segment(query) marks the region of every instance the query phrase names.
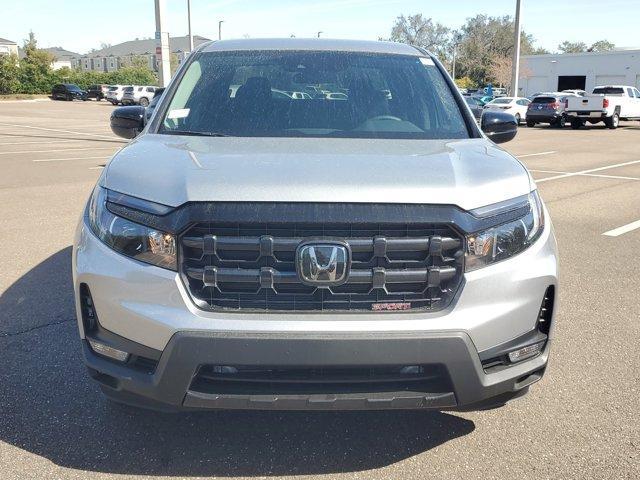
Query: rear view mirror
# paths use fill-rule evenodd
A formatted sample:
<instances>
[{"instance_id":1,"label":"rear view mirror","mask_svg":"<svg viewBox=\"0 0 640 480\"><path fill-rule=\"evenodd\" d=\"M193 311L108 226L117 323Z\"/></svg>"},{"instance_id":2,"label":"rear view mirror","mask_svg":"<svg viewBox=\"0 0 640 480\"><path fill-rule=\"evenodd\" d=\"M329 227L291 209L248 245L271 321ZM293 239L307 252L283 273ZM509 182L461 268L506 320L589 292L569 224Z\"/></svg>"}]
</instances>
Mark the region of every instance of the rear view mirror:
<instances>
[{"instance_id":1,"label":"rear view mirror","mask_svg":"<svg viewBox=\"0 0 640 480\"><path fill-rule=\"evenodd\" d=\"M144 128L144 120L145 108L140 106L127 106L117 108L111 113L110 124L113 133L121 137L129 139L133 138L139 134Z\"/></svg>"},{"instance_id":2,"label":"rear view mirror","mask_svg":"<svg viewBox=\"0 0 640 480\"><path fill-rule=\"evenodd\" d=\"M502 143L510 141L516 136L518 128L517 122L515 116L505 112L486 110L482 113L481 124L481 129L489 139L496 143Z\"/></svg>"}]
</instances>

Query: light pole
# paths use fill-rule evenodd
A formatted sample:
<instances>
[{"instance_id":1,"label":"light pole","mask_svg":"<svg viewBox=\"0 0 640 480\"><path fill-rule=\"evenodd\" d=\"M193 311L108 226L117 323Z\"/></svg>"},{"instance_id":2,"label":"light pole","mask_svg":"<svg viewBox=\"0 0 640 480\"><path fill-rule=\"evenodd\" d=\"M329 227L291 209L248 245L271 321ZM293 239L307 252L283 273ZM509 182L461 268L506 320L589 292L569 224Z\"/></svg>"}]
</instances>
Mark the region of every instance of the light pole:
<instances>
[{"instance_id":1,"label":"light pole","mask_svg":"<svg viewBox=\"0 0 640 480\"><path fill-rule=\"evenodd\" d=\"M515 30L514 43L515 41L512 71L511 94L512 96L517 97L519 92L518 91L519 72L520 54L521 28L520 20L521 10L521 0L516 0Z\"/></svg>"},{"instance_id":2,"label":"light pole","mask_svg":"<svg viewBox=\"0 0 640 480\"><path fill-rule=\"evenodd\" d=\"M164 31L164 21L166 9L166 4L165 0L155 0L156 39L156 57L160 55L158 69L160 86L166 87L171 79L170 65L170 57L169 36L168 32Z\"/></svg>"},{"instance_id":3,"label":"light pole","mask_svg":"<svg viewBox=\"0 0 640 480\"><path fill-rule=\"evenodd\" d=\"M219 36L219 40L221 40L221 32L222 24L224 21L225 20L220 20L218 23L218 30Z\"/></svg>"},{"instance_id":4,"label":"light pole","mask_svg":"<svg viewBox=\"0 0 640 480\"><path fill-rule=\"evenodd\" d=\"M191 0L187 0L188 18L188 31L190 50L189 49L190 54L193 51L194 47L193 37L192 33L191 24Z\"/></svg>"}]
</instances>

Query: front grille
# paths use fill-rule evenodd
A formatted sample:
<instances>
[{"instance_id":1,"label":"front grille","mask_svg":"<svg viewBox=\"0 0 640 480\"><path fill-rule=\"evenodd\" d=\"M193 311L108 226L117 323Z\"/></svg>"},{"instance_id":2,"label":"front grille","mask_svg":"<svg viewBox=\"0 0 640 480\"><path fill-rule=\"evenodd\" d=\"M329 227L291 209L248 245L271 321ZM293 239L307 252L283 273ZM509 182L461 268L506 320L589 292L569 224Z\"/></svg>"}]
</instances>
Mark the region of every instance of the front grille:
<instances>
[{"instance_id":1,"label":"front grille","mask_svg":"<svg viewBox=\"0 0 640 480\"><path fill-rule=\"evenodd\" d=\"M451 392L452 388L448 374L442 365L347 367L328 367L228 366L204 365L199 368L188 390L207 394L260 395L294 395L341 394L389 392Z\"/></svg>"},{"instance_id":2,"label":"front grille","mask_svg":"<svg viewBox=\"0 0 640 480\"><path fill-rule=\"evenodd\" d=\"M454 229L446 225L322 224L246 224L200 223L191 227L180 237L180 273L197 307L208 310L268 311L342 311L435 310L447 307L462 281L464 239ZM303 284L298 277L295 261L296 249L302 243L311 240L338 240L348 244L352 253L351 271L345 284L328 288L320 288Z\"/></svg>"}]
</instances>

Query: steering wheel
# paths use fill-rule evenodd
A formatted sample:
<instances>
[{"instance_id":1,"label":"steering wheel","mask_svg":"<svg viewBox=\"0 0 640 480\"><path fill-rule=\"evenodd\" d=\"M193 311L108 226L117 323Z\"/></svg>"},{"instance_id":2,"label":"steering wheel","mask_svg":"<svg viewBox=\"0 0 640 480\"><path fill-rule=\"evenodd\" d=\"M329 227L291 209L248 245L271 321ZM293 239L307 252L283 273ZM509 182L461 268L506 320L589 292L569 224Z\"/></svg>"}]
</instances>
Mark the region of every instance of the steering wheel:
<instances>
[{"instance_id":1,"label":"steering wheel","mask_svg":"<svg viewBox=\"0 0 640 480\"><path fill-rule=\"evenodd\" d=\"M394 116L388 115L378 115L380 116L376 116L369 119L369 121L383 120L402 121L402 119Z\"/></svg>"}]
</instances>

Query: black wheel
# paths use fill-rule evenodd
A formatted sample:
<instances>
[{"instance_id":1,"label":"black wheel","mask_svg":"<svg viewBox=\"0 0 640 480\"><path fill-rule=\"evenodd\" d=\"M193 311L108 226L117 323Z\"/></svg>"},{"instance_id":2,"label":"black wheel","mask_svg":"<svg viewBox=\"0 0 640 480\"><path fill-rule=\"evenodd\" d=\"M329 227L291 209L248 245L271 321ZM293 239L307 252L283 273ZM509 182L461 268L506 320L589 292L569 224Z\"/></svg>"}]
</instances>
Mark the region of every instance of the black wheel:
<instances>
[{"instance_id":1,"label":"black wheel","mask_svg":"<svg viewBox=\"0 0 640 480\"><path fill-rule=\"evenodd\" d=\"M516 113L515 116L516 121L517 125L520 125L521 123L521 117L519 113Z\"/></svg>"},{"instance_id":2,"label":"black wheel","mask_svg":"<svg viewBox=\"0 0 640 480\"><path fill-rule=\"evenodd\" d=\"M616 129L619 125L619 114L618 112L614 112L614 114L610 117L605 118L604 122L605 122L606 127L610 129Z\"/></svg>"},{"instance_id":3,"label":"black wheel","mask_svg":"<svg viewBox=\"0 0 640 480\"><path fill-rule=\"evenodd\" d=\"M584 126L584 122L578 119L576 119L571 121L571 128L574 129L579 129Z\"/></svg>"},{"instance_id":4,"label":"black wheel","mask_svg":"<svg viewBox=\"0 0 640 480\"><path fill-rule=\"evenodd\" d=\"M531 120L527 120L526 123L527 127L531 128L535 127L536 123L535 122Z\"/></svg>"},{"instance_id":5,"label":"black wheel","mask_svg":"<svg viewBox=\"0 0 640 480\"><path fill-rule=\"evenodd\" d=\"M559 118L558 118L555 123L555 126L559 128L564 128L566 124L566 120L564 116L563 116Z\"/></svg>"},{"instance_id":6,"label":"black wheel","mask_svg":"<svg viewBox=\"0 0 640 480\"><path fill-rule=\"evenodd\" d=\"M146 97L142 97L139 102L139 105L145 107L147 107L149 105L149 101Z\"/></svg>"}]
</instances>

